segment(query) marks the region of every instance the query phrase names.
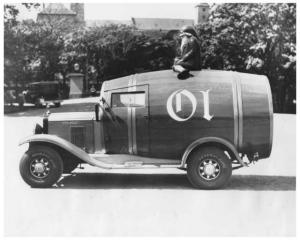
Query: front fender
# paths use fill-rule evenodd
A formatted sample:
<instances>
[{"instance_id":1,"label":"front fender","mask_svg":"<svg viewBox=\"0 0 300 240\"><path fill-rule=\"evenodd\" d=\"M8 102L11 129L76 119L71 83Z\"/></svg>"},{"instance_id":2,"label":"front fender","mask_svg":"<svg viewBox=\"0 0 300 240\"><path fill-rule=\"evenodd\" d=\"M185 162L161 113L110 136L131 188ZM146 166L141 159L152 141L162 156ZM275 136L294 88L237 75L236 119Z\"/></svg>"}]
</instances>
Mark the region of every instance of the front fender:
<instances>
[{"instance_id":1,"label":"front fender","mask_svg":"<svg viewBox=\"0 0 300 240\"><path fill-rule=\"evenodd\" d=\"M109 169L113 168L109 165L96 160L95 159L91 157L84 151L75 145L68 141L64 139L54 135L44 134L37 134L28 137L20 141L19 146L24 144L27 143L36 142L45 143L50 143L59 147L74 155L83 161L91 165L100 167L105 169Z\"/></svg>"},{"instance_id":2,"label":"front fender","mask_svg":"<svg viewBox=\"0 0 300 240\"><path fill-rule=\"evenodd\" d=\"M228 141L224 139L216 137L206 137L197 140L190 144L186 149L183 155L180 168L184 168L189 155L195 148L202 145L202 144L211 143L217 143L222 145L227 149L233 153L233 154L242 166L246 166L246 165L243 161L239 155L239 154L234 145Z\"/></svg>"}]
</instances>

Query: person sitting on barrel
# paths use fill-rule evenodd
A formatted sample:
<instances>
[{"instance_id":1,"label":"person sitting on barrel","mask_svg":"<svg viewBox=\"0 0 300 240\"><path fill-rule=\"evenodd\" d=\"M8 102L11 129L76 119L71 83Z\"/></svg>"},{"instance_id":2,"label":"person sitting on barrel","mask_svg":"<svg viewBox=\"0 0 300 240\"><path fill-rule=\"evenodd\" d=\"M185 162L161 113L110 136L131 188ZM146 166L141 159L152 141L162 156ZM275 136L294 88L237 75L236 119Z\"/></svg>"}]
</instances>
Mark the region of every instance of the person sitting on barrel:
<instances>
[{"instance_id":1,"label":"person sitting on barrel","mask_svg":"<svg viewBox=\"0 0 300 240\"><path fill-rule=\"evenodd\" d=\"M178 72L178 76L177 74L178 79L185 79L189 77L190 76L189 71L192 70L201 70L200 51L200 46L199 39L196 33L196 32L192 26L184 26L181 30L180 34L181 40L181 46L180 48L181 56L174 59L173 71Z\"/></svg>"}]
</instances>

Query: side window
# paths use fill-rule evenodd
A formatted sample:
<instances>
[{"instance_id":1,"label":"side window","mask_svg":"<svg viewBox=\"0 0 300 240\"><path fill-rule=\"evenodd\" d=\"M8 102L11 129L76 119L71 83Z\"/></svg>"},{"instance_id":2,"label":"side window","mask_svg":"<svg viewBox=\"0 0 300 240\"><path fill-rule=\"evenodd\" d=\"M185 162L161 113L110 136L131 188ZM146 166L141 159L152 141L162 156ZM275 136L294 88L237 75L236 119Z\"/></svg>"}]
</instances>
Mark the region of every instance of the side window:
<instances>
[{"instance_id":1,"label":"side window","mask_svg":"<svg viewBox=\"0 0 300 240\"><path fill-rule=\"evenodd\" d=\"M125 92L123 93L112 93L111 98L111 106L114 107L145 107L145 92Z\"/></svg>"}]
</instances>

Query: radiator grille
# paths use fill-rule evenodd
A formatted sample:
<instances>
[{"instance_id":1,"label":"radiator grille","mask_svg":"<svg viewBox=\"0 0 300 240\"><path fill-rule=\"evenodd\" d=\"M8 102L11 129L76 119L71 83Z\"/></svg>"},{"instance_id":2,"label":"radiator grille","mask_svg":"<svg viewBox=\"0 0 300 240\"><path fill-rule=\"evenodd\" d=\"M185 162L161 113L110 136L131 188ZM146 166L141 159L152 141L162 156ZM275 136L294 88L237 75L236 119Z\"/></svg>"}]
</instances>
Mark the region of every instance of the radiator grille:
<instances>
[{"instance_id":1,"label":"radiator grille","mask_svg":"<svg viewBox=\"0 0 300 240\"><path fill-rule=\"evenodd\" d=\"M84 148L85 146L85 127L71 127L71 142L75 145L81 148Z\"/></svg>"}]
</instances>

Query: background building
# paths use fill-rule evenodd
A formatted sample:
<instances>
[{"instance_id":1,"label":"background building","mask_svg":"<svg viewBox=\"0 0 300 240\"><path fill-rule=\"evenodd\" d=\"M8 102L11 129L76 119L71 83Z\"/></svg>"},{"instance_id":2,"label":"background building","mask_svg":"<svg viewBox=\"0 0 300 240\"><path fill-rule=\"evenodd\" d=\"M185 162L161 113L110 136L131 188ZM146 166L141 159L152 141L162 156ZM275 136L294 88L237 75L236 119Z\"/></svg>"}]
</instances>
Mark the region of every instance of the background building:
<instances>
[{"instance_id":1,"label":"background building","mask_svg":"<svg viewBox=\"0 0 300 240\"><path fill-rule=\"evenodd\" d=\"M209 16L210 6L206 3L199 3L201 4L196 5L197 11L196 15L195 24L199 24L203 23L208 22Z\"/></svg>"},{"instance_id":2,"label":"background building","mask_svg":"<svg viewBox=\"0 0 300 240\"><path fill-rule=\"evenodd\" d=\"M70 5L70 9L66 8L62 3L50 3L49 5L40 12L38 13L37 18L37 22L49 23L50 24L54 26L59 24L62 23L65 25L76 25L80 26L85 24L84 13L84 4L82 3L71 3Z\"/></svg>"},{"instance_id":3,"label":"background building","mask_svg":"<svg viewBox=\"0 0 300 240\"><path fill-rule=\"evenodd\" d=\"M195 6L196 10L196 18L185 19L163 18L138 18L132 17L131 20L115 20L111 19L103 20L93 20L85 19L84 4L82 3L70 3L70 10L61 3L51 3L38 14L37 19L38 22L48 22L53 24L61 22L67 23L71 25L74 24L81 26L91 27L107 25L112 24L120 24L131 25L135 26L139 30L160 30L165 31L177 30L186 25L195 25L201 23L207 22L209 15L209 5L206 3L202 3Z\"/></svg>"},{"instance_id":4,"label":"background building","mask_svg":"<svg viewBox=\"0 0 300 240\"><path fill-rule=\"evenodd\" d=\"M136 27L137 29L142 30L172 30L179 29L183 26L188 25L194 25L194 21L191 19L178 19L158 18L132 18L132 25Z\"/></svg>"}]
</instances>

